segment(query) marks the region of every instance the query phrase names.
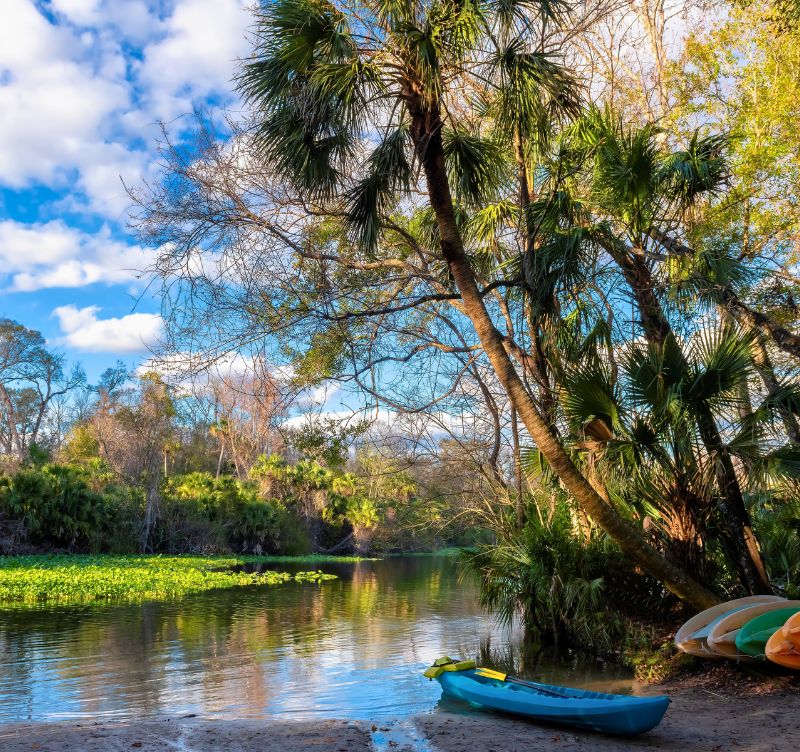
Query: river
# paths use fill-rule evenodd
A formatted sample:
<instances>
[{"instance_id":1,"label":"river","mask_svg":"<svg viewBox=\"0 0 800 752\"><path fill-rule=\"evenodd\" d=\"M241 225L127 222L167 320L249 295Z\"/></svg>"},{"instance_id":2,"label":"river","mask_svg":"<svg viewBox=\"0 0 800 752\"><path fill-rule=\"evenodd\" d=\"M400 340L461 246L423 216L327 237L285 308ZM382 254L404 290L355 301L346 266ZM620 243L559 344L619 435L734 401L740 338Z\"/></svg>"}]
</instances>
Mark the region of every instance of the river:
<instances>
[{"instance_id":1,"label":"river","mask_svg":"<svg viewBox=\"0 0 800 752\"><path fill-rule=\"evenodd\" d=\"M424 679L420 673L438 656L478 657L481 662L532 679L621 692L631 687L629 675L617 666L561 652L524 649L518 629L501 627L479 607L475 586L458 581L455 560L444 556L410 556L371 561L319 565L339 578L320 584L288 583L280 586L213 591L173 601L131 604L0 609L0 721L157 718L193 715L210 718L341 718L378 721L405 717L437 708L441 702L439 684ZM271 568L293 569L281 564Z\"/></svg>"}]
</instances>

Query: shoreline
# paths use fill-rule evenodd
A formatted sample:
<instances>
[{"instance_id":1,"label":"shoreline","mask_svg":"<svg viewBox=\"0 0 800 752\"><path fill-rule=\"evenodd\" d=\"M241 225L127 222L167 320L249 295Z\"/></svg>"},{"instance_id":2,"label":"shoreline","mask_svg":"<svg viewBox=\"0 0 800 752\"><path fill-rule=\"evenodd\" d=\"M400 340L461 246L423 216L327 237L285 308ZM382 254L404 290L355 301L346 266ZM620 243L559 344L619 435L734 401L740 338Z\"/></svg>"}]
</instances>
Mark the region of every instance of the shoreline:
<instances>
[{"instance_id":1,"label":"shoreline","mask_svg":"<svg viewBox=\"0 0 800 752\"><path fill-rule=\"evenodd\" d=\"M154 720L112 721L50 721L0 724L0 748L5 752L114 752L137 750L144 752L311 752L315 750L338 752L459 752L470 749L502 751L612 752L657 750L707 752L735 749L741 752L792 752L797 749L796 719L800 716L800 692L792 681L748 687L721 687L713 680L647 686L641 694L668 694L673 701L661 726L644 735L630 738L610 736L535 723L477 710L462 714L442 710L386 723L338 720L288 721L276 719L254 720L218 720L189 717Z\"/></svg>"}]
</instances>

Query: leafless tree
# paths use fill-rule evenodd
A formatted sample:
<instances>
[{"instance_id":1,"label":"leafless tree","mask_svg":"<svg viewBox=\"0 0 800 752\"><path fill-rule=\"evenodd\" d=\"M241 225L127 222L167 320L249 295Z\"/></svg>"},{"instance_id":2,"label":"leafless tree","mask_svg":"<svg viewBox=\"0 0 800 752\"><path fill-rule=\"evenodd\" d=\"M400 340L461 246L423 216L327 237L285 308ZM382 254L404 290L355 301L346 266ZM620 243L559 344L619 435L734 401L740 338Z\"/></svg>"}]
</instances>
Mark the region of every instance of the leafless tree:
<instances>
[{"instance_id":1,"label":"leafless tree","mask_svg":"<svg viewBox=\"0 0 800 752\"><path fill-rule=\"evenodd\" d=\"M0 319L0 448L6 454L19 458L24 457L40 438L48 409L54 402L85 383L85 373L77 366L65 374L65 356L48 349L41 334L9 319Z\"/></svg>"}]
</instances>

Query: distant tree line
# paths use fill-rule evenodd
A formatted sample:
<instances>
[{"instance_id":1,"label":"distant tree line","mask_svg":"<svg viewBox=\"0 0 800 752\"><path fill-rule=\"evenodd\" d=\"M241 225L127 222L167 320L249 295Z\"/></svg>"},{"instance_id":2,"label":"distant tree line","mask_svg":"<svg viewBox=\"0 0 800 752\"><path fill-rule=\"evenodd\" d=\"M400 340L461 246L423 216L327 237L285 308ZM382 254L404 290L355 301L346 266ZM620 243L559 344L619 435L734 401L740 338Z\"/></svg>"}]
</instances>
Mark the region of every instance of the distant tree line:
<instances>
[{"instance_id":1,"label":"distant tree line","mask_svg":"<svg viewBox=\"0 0 800 752\"><path fill-rule=\"evenodd\" d=\"M365 437L367 422L311 419L296 429L283 426L291 404L291 393L261 360L241 371L207 376L191 385L171 385L155 372L130 373L120 361L91 385L79 367L66 376L64 357L47 346L39 333L7 320L0 332L0 346L5 354L0 389L9 406L0 415L0 434L4 437L0 483L0 543L6 553L35 550L289 553L421 550L481 539L457 518L463 506L458 475L464 463L447 459L447 441L441 458L414 457L409 438L390 447L390 438Z\"/></svg>"}]
</instances>

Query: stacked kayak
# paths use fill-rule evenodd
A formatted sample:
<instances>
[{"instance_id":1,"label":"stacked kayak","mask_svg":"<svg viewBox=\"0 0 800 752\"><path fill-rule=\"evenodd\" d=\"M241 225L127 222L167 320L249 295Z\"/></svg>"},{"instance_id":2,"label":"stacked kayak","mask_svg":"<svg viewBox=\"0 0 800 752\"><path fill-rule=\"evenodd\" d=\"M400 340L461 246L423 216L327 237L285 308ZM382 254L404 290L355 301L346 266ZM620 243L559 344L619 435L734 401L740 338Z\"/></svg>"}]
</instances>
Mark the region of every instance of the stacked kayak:
<instances>
[{"instance_id":1,"label":"stacked kayak","mask_svg":"<svg viewBox=\"0 0 800 752\"><path fill-rule=\"evenodd\" d=\"M712 631L718 622L730 615L756 605L778 603L783 603L786 599L770 595L756 595L729 601L707 609L688 620L678 631L675 638L675 645L684 652L704 657L720 657L709 645L708 639Z\"/></svg>"},{"instance_id":2,"label":"stacked kayak","mask_svg":"<svg viewBox=\"0 0 800 752\"><path fill-rule=\"evenodd\" d=\"M764 613L747 622L740 630L736 638L736 647L740 653L751 657L758 658L765 656L765 650L767 642L777 631L781 630L787 620L800 611L800 606L780 608Z\"/></svg>"},{"instance_id":3,"label":"stacked kayak","mask_svg":"<svg viewBox=\"0 0 800 752\"><path fill-rule=\"evenodd\" d=\"M445 657L437 660L433 666L425 672L426 676L439 682L445 694L480 707L546 722L616 734L633 735L649 731L660 723L670 702L666 696L644 697L600 693L587 690L529 682L475 666L473 661L457 662Z\"/></svg>"},{"instance_id":4,"label":"stacked kayak","mask_svg":"<svg viewBox=\"0 0 800 752\"><path fill-rule=\"evenodd\" d=\"M743 627L757 617L767 613L793 605L800 606L799 602L780 599L748 606L744 608L735 610L716 621L709 633L707 640L708 647L713 654L735 659L739 659L751 656L749 652L742 651L737 645L737 639Z\"/></svg>"},{"instance_id":5,"label":"stacked kayak","mask_svg":"<svg viewBox=\"0 0 800 752\"><path fill-rule=\"evenodd\" d=\"M683 625L676 635L675 642L679 649L691 654L708 657L725 657L737 660L769 660L789 668L800 668L800 600L791 601L774 596L755 596L726 602L698 614Z\"/></svg>"}]
</instances>

